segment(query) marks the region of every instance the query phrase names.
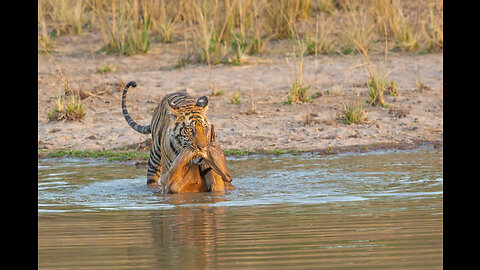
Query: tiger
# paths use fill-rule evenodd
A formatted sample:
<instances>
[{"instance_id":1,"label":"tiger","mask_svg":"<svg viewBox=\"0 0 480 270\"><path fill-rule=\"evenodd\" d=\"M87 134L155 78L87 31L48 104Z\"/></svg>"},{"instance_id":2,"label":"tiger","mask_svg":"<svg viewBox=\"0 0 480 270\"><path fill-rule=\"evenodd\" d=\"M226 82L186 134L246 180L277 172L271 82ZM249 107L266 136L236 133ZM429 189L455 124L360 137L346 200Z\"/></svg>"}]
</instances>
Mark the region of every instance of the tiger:
<instances>
[{"instance_id":1,"label":"tiger","mask_svg":"<svg viewBox=\"0 0 480 270\"><path fill-rule=\"evenodd\" d=\"M167 94L156 107L153 113L150 125L141 125L135 122L129 115L126 104L126 96L129 87L137 87L136 82L130 81L126 85L123 91L122 98L122 111L125 119L129 126L139 133L152 135L152 145L150 149L147 165L147 186L152 187L162 187L158 180L168 172L177 156L186 148L193 151L204 151L211 144L215 137L213 126L209 121L205 115L209 101L207 96L203 96L195 100L184 90ZM206 176L214 180L220 178L220 175L213 170L202 158L197 158L193 162L199 165L202 177ZM229 182L231 178L222 187L216 189L235 189Z\"/></svg>"}]
</instances>

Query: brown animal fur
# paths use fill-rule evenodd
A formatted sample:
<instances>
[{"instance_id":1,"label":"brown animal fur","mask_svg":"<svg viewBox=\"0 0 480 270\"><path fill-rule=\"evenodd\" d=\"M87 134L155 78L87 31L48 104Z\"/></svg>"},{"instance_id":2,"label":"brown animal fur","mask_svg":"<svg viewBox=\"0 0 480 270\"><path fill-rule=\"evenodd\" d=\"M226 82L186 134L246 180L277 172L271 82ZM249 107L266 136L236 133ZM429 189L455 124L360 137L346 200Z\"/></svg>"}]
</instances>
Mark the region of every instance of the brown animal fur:
<instances>
[{"instance_id":1,"label":"brown animal fur","mask_svg":"<svg viewBox=\"0 0 480 270\"><path fill-rule=\"evenodd\" d=\"M192 148L184 148L178 155L173 162L169 170L162 177L160 181L164 188L164 193L190 193L188 192L222 191L234 189L234 186L230 183L232 179L228 171L226 164L226 160L222 149L215 144L215 135L212 124L212 129L210 143L205 150L201 151L192 150ZM203 162L199 165L192 162L198 157L203 158Z\"/></svg>"}]
</instances>

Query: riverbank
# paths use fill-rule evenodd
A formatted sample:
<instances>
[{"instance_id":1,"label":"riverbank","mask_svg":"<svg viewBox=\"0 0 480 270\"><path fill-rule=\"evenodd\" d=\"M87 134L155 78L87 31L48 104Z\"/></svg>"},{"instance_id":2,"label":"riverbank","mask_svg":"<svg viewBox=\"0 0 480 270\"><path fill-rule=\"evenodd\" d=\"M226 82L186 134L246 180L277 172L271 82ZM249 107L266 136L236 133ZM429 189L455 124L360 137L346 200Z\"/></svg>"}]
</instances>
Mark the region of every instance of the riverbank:
<instances>
[{"instance_id":1,"label":"riverbank","mask_svg":"<svg viewBox=\"0 0 480 270\"><path fill-rule=\"evenodd\" d=\"M254 155L279 155L284 154L299 155L307 153L318 155L332 155L344 153L364 153L372 151L387 150L410 150L424 148L443 148L443 142L439 141L416 141L418 142L408 144L404 143L375 143L368 145L361 145L337 147L331 147L324 149L311 150L307 151L302 151L298 149L277 149L273 150L259 149L224 149L225 156L232 156L236 157ZM145 165L148 159L148 153L145 149L129 150L124 148L113 150L70 150L66 149L46 150L39 150L38 154L38 158L60 158L64 157L71 158L95 158L104 159L110 161L134 161L138 165Z\"/></svg>"},{"instance_id":2,"label":"riverbank","mask_svg":"<svg viewBox=\"0 0 480 270\"><path fill-rule=\"evenodd\" d=\"M93 53L102 45L98 34L88 33L83 35L58 37L55 51L49 54L38 54L38 152L50 152L61 149L72 151L106 151L118 149L134 150L147 147L150 136L137 133L126 124L121 109L121 92L126 82L135 80L139 86L130 89L127 100L130 115L141 124L148 124L155 107L165 95L173 91L185 89L194 97L209 96L209 108L206 115L215 126L218 144L227 151L237 151L241 153L310 152L324 152L328 149L370 148L374 145L409 145L416 146L420 142L443 143L443 53L424 54L389 52L387 64L388 79L397 82L397 95L385 95L386 107L371 106L365 102L369 97L368 78L362 55L335 55L309 56L304 58L302 78L305 85L309 85L310 102L285 104L286 97L294 78L294 67L291 55L279 53L253 56L240 66L221 64L212 66L210 71L207 65L195 64L179 68L175 67L182 52L182 44L152 44L149 53L131 56L105 55ZM62 88L62 82L68 81L71 89L81 93L81 101L85 115L81 121L51 121L46 117L52 109ZM362 103L367 116L365 122L350 125L343 123L342 116L344 111L354 100ZM383 54L371 55L371 61L375 64L383 62ZM106 72L98 72L105 66L116 67ZM238 91L238 104L230 101ZM58 70L62 70L62 79L58 75ZM284 51L288 53L288 42Z\"/></svg>"}]
</instances>

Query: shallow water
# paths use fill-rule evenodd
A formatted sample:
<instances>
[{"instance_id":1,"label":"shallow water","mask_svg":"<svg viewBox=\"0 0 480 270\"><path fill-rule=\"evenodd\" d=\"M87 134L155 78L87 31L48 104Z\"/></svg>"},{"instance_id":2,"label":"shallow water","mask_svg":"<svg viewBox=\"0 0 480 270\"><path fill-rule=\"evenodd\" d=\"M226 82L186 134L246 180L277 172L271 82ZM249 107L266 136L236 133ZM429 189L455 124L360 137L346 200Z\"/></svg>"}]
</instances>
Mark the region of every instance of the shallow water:
<instances>
[{"instance_id":1,"label":"shallow water","mask_svg":"<svg viewBox=\"0 0 480 270\"><path fill-rule=\"evenodd\" d=\"M172 195L159 195L145 187L145 167L137 168L133 164L115 163L84 159L43 159L38 162L38 267L44 269L72 268L77 269L173 269L278 268L371 269L402 268L407 269L443 269L443 154L441 149L423 149L412 151L395 151L347 154L329 156L307 155L253 156L227 159L228 164L236 189L222 194L207 193Z\"/></svg>"}]
</instances>

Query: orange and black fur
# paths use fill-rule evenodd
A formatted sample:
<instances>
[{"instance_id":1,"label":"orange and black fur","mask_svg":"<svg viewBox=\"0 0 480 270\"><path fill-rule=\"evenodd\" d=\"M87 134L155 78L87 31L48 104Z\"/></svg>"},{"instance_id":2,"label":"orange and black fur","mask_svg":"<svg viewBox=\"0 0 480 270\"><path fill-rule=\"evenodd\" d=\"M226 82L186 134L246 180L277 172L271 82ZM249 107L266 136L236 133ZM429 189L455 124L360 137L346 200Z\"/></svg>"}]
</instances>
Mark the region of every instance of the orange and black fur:
<instances>
[{"instance_id":1,"label":"orange and black fur","mask_svg":"<svg viewBox=\"0 0 480 270\"><path fill-rule=\"evenodd\" d=\"M164 174L168 172L175 160L184 149L197 152L206 151L207 147L211 147L215 137L213 126L208 120L205 115L208 105L208 98L205 96L195 100L184 91L168 94L155 109L150 125L146 126L137 124L129 115L126 106L126 101L127 89L131 86L136 87L136 83L132 81L127 84L123 92L122 99L122 106L123 114L128 124L135 130L143 134L147 134L151 133L153 142L149 155L147 174L147 185L152 186L158 186L161 178ZM190 170L199 170L199 174L203 177L216 179L221 178L201 157L196 157L192 162L198 165ZM230 183L231 177L224 187L226 189L234 189ZM207 185L204 191L211 191L212 187Z\"/></svg>"}]
</instances>

